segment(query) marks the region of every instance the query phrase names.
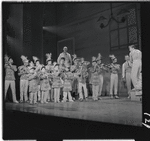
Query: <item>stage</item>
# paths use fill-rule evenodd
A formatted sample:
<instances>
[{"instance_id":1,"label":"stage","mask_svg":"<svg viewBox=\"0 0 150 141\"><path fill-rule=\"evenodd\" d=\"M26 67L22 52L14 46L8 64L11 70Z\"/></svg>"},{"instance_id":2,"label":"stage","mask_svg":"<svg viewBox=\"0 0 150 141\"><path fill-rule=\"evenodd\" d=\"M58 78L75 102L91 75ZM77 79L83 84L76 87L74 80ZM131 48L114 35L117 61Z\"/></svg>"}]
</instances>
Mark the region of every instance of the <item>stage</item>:
<instances>
[{"instance_id":1,"label":"stage","mask_svg":"<svg viewBox=\"0 0 150 141\"><path fill-rule=\"evenodd\" d=\"M108 97L103 97L102 100L96 101L96 102L91 99L88 99L88 101L78 102L80 101L61 103L56 103L50 102L47 104L42 104L30 105L27 103L21 103L17 104L13 103L5 103L6 112L7 111L15 111L20 112L31 113L48 116L61 117L67 118L84 120L91 121L95 121L107 123L123 124L124 125L142 126L142 102L132 101L126 98L115 99L111 99Z\"/></svg>"}]
</instances>

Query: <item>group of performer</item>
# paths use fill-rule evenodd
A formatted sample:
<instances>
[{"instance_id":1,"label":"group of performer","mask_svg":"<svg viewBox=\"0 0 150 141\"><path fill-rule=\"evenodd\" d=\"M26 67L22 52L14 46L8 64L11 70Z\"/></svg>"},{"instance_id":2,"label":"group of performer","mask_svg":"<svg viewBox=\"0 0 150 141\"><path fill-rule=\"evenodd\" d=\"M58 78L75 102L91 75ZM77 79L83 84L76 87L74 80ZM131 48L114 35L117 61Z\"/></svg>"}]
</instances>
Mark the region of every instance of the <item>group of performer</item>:
<instances>
[{"instance_id":1,"label":"group of performer","mask_svg":"<svg viewBox=\"0 0 150 141\"><path fill-rule=\"evenodd\" d=\"M71 56L67 51L67 47L64 47L62 53L58 56L57 62L53 62L51 53L46 53L46 65L40 64L40 60L37 57L33 56L33 61L29 61L26 56L22 55L21 57L23 64L17 68L16 65L13 65L13 59L7 55L5 55L5 100L9 86L11 87L12 93L13 102L17 103L28 102L31 104L35 104L38 102L43 103L47 103L50 101L54 101L55 103L64 102L70 101L71 102L75 101L75 95L79 95L79 101L88 100L87 80L90 85L92 90L92 97L94 101L101 100L102 91L103 87L103 81L104 77L103 76L105 71L110 71L110 97L118 99L118 73L121 68L117 62L117 58L113 55L109 55L111 63L106 65L102 63L102 57L100 53L98 53L97 57L92 56L92 64L90 67L90 62L84 60L84 58L80 58L75 54ZM122 66L122 78L126 81L128 92L128 98L130 98L131 84L133 82L134 90L141 90L141 81L141 51L137 49L136 50L134 44L129 47L130 54L125 56L125 62ZM15 73L17 70L20 77L20 98L19 102L18 102L16 98L15 79Z\"/></svg>"}]
</instances>

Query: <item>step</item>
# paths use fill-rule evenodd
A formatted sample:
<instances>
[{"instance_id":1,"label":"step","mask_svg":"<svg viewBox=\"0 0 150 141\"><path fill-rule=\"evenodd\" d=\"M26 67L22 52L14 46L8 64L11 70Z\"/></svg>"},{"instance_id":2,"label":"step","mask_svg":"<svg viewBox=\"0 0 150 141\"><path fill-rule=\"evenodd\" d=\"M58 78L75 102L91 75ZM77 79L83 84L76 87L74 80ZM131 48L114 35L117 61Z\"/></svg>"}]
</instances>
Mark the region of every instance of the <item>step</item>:
<instances>
[{"instance_id":1,"label":"step","mask_svg":"<svg viewBox=\"0 0 150 141\"><path fill-rule=\"evenodd\" d=\"M131 93L131 101L142 101L142 91L138 91L132 90Z\"/></svg>"}]
</instances>

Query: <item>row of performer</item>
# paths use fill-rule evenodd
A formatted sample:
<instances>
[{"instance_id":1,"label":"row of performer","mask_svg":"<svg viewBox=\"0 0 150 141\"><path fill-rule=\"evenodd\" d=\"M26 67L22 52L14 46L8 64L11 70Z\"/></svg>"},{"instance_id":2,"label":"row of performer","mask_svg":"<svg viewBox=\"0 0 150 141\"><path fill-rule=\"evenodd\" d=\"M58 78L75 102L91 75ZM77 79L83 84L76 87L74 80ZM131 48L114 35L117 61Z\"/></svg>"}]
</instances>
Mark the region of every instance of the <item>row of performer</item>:
<instances>
[{"instance_id":1,"label":"row of performer","mask_svg":"<svg viewBox=\"0 0 150 141\"><path fill-rule=\"evenodd\" d=\"M73 95L79 95L79 101L88 100L87 80L91 86L92 90L92 97L94 101L101 100L101 96L103 85L103 75L105 71L110 71L110 98L114 98L118 99L118 72L121 68L117 62L117 58L113 55L109 55L111 63L106 65L102 63L102 57L100 53L98 53L97 57L92 56L92 64L90 67L90 62L84 60L84 58L80 58L75 54L71 56L67 51L67 47L64 47L62 53L58 56L57 62L53 62L51 53L46 53L46 65L40 64L40 60L37 57L33 56L33 61L29 61L27 57L23 55L21 57L23 63L24 64L18 67L13 64L13 59L9 56L5 54L5 98L6 100L7 92L10 85L12 92L13 103L15 103L29 102L31 104L35 104L38 102L43 103L47 103L52 100L56 103L60 102L64 102L68 101L72 102L76 99ZM141 79L142 81L141 74L142 69L141 60L141 51L137 49L136 50L134 45L130 45L129 48L130 54L125 56L125 61L122 66L122 79L126 82L128 93L128 98L130 98L131 86L131 82L133 85L135 90L141 90L142 88ZM18 102L16 98L15 79L15 73L17 70L20 77L20 98L19 102ZM29 96L27 95L29 91Z\"/></svg>"}]
</instances>

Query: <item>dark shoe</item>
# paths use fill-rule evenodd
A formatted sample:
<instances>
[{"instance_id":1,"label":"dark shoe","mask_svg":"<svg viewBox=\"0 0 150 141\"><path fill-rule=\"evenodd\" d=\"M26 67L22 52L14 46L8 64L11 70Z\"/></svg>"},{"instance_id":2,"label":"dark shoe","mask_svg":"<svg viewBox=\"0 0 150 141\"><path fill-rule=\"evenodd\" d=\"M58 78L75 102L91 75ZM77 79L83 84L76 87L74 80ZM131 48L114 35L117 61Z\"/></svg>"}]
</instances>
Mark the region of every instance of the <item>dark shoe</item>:
<instances>
[{"instance_id":1,"label":"dark shoe","mask_svg":"<svg viewBox=\"0 0 150 141\"><path fill-rule=\"evenodd\" d=\"M130 96L126 97L129 99L132 97Z\"/></svg>"}]
</instances>

